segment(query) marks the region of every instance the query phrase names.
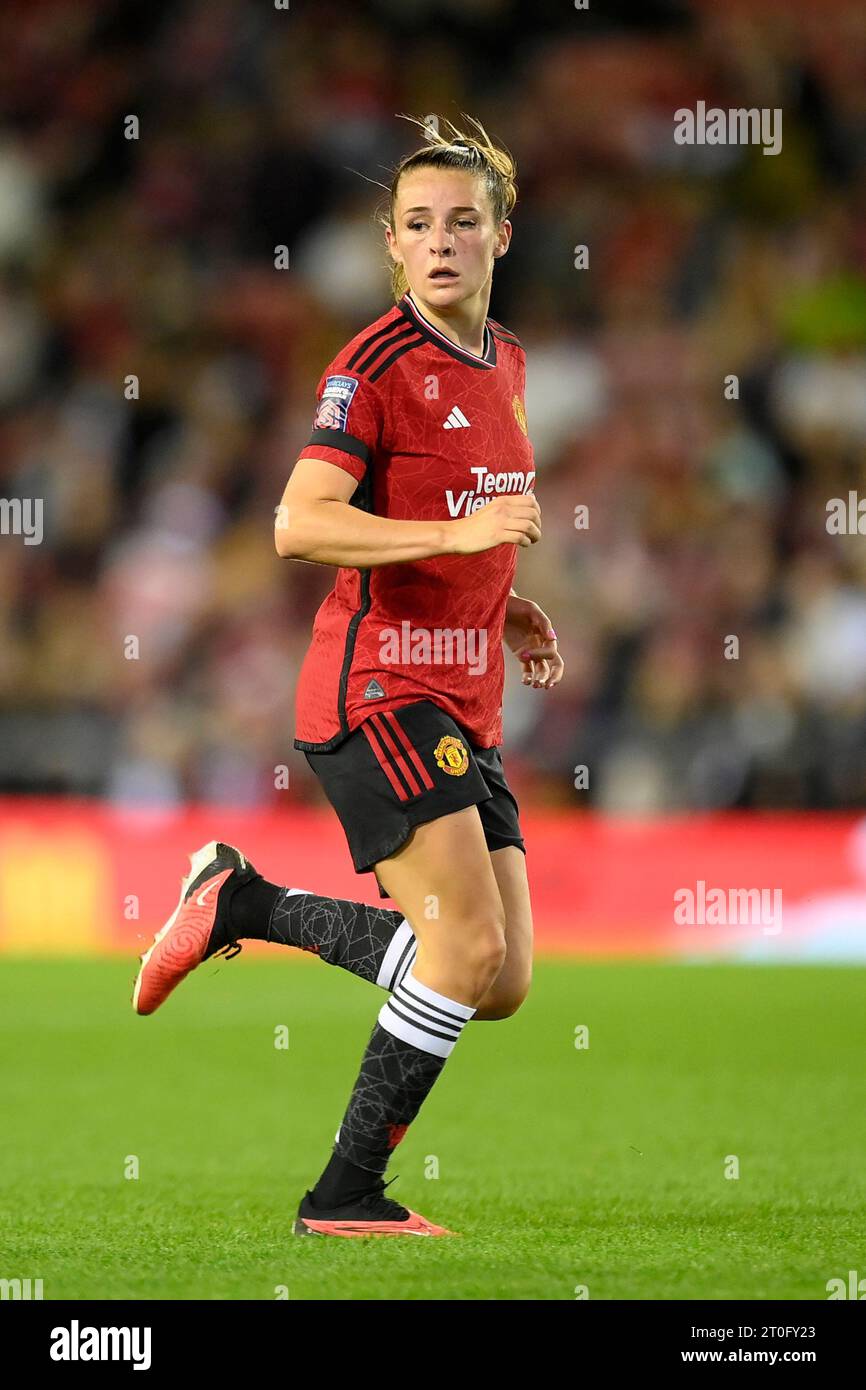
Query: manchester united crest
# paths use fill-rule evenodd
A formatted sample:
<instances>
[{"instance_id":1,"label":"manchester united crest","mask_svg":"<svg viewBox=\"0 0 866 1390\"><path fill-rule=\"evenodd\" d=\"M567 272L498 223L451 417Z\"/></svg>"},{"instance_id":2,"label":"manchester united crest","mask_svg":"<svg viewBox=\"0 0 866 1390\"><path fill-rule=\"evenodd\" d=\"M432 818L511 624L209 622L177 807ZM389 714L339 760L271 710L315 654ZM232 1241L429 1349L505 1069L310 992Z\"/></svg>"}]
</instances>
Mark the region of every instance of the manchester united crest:
<instances>
[{"instance_id":1,"label":"manchester united crest","mask_svg":"<svg viewBox=\"0 0 866 1390\"><path fill-rule=\"evenodd\" d=\"M522 402L519 397L515 395L512 402L514 413L518 424L522 432L527 436L527 424L525 410Z\"/></svg>"},{"instance_id":2,"label":"manchester united crest","mask_svg":"<svg viewBox=\"0 0 866 1390\"><path fill-rule=\"evenodd\" d=\"M467 749L460 739L450 735L446 735L441 738L434 751L434 757L439 768L449 775L458 776L462 775L467 771L469 764L469 757Z\"/></svg>"}]
</instances>

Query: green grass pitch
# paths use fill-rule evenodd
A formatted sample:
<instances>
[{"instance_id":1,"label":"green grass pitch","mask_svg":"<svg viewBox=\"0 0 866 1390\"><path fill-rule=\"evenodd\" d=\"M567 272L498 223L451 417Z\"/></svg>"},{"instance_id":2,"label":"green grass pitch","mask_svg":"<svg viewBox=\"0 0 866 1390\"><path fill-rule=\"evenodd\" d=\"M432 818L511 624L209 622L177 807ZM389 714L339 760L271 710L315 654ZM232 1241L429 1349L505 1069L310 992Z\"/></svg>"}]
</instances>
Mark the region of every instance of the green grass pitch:
<instances>
[{"instance_id":1,"label":"green grass pitch","mask_svg":"<svg viewBox=\"0 0 866 1390\"><path fill-rule=\"evenodd\" d=\"M470 1024L390 1165L390 1195L461 1234L460 1239L298 1240L290 1232L298 1201L326 1162L383 992L320 962L277 949L270 954L204 965L153 1018L137 1019L128 1003L136 962L113 958L0 962L0 1109L0 1277L42 1279L45 1299L274 1299L283 1287L291 1299L573 1299L582 1285L591 1299L825 1299L827 1279L866 1272L866 1021L862 969L538 961L531 996L515 1018ZM577 1026L589 1029L589 1047L574 1048ZM288 1027L288 1050L273 1045L278 1026ZM729 1154L739 1160L739 1178L724 1177ZM124 1177L129 1155L138 1159L138 1179Z\"/></svg>"}]
</instances>

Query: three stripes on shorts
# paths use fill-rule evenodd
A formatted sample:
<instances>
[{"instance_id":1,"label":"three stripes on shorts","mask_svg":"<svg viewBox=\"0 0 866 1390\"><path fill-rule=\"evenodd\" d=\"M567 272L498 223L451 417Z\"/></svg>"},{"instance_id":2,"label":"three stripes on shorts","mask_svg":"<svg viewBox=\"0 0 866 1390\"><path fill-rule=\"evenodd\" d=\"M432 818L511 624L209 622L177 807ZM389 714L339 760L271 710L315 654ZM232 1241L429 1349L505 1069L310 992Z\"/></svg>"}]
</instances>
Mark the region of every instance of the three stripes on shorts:
<instances>
[{"instance_id":1,"label":"three stripes on shorts","mask_svg":"<svg viewBox=\"0 0 866 1390\"><path fill-rule=\"evenodd\" d=\"M434 788L434 782L417 751L393 711L382 711L374 714L365 720L361 727L396 796L401 801L406 801Z\"/></svg>"}]
</instances>

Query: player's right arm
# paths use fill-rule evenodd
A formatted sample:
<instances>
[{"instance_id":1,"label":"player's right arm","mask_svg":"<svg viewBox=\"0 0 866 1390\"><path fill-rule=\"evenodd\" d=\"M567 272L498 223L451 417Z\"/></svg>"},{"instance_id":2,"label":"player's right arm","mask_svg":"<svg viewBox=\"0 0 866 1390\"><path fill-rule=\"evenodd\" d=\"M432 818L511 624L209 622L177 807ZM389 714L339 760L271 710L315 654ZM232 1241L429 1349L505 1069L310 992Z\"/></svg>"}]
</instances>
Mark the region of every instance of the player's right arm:
<instances>
[{"instance_id":1,"label":"player's right arm","mask_svg":"<svg viewBox=\"0 0 866 1390\"><path fill-rule=\"evenodd\" d=\"M371 514L349 504L359 480L337 465L305 456L297 461L276 512L275 547L280 557L350 568L368 568L380 565L421 560L439 555L480 553L505 542L528 547L540 538L540 508L534 493L497 496L469 517L452 520L400 520Z\"/></svg>"}]
</instances>

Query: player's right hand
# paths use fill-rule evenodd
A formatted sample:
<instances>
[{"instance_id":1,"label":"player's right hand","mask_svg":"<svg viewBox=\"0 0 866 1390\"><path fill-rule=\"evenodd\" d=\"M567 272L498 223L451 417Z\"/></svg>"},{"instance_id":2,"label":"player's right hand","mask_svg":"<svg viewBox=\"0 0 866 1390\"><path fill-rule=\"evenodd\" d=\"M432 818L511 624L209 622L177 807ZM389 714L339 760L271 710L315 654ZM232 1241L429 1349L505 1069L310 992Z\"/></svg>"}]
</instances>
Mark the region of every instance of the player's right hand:
<instances>
[{"instance_id":1,"label":"player's right hand","mask_svg":"<svg viewBox=\"0 0 866 1390\"><path fill-rule=\"evenodd\" d=\"M511 494L497 496L469 516L453 522L456 554L470 554L482 552L506 542L528 547L540 539L541 531L540 521L541 510L535 494L531 492L526 494Z\"/></svg>"}]
</instances>

